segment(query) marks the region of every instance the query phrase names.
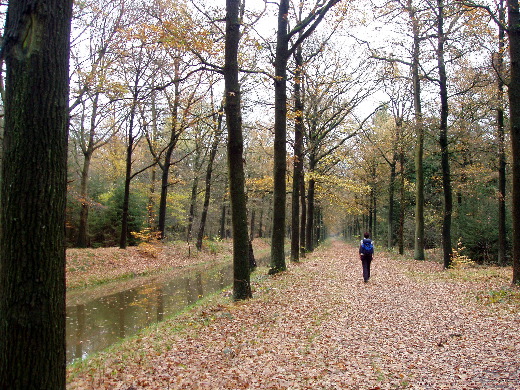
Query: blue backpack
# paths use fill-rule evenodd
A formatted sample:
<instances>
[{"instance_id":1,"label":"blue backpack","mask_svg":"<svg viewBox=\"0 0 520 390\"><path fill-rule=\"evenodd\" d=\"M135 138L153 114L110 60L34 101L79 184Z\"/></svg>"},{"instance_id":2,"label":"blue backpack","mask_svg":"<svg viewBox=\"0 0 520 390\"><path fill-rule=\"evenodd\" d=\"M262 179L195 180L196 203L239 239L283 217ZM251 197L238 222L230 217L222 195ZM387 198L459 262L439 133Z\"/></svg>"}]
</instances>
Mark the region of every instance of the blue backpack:
<instances>
[{"instance_id":1,"label":"blue backpack","mask_svg":"<svg viewBox=\"0 0 520 390\"><path fill-rule=\"evenodd\" d=\"M361 250L362 254L368 255L372 255L374 252L374 247L371 239L363 239L363 244L362 242Z\"/></svg>"}]
</instances>

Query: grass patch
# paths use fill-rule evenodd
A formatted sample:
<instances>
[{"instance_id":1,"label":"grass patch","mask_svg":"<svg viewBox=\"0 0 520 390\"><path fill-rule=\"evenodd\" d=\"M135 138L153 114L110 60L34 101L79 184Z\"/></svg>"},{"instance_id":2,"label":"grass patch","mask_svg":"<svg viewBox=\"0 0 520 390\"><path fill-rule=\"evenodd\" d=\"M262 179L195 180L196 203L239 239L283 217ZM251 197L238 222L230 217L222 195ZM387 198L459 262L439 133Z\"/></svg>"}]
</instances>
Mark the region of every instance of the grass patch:
<instances>
[{"instance_id":1,"label":"grass patch","mask_svg":"<svg viewBox=\"0 0 520 390\"><path fill-rule=\"evenodd\" d=\"M486 305L495 305L500 304L511 305L516 307L516 311L520 310L520 289L516 287L508 286L500 289L493 290L481 291L476 292L474 296L477 302Z\"/></svg>"},{"instance_id":2,"label":"grass patch","mask_svg":"<svg viewBox=\"0 0 520 390\"><path fill-rule=\"evenodd\" d=\"M444 270L436 270L430 269L422 270L411 267L405 272L407 276L411 277L417 280L431 281L435 282L439 281L446 282L469 283L490 283L500 285L510 284L512 272L511 267L507 267L485 266L477 265L469 268L455 268ZM418 264L422 264L427 265L422 262Z\"/></svg>"}]
</instances>

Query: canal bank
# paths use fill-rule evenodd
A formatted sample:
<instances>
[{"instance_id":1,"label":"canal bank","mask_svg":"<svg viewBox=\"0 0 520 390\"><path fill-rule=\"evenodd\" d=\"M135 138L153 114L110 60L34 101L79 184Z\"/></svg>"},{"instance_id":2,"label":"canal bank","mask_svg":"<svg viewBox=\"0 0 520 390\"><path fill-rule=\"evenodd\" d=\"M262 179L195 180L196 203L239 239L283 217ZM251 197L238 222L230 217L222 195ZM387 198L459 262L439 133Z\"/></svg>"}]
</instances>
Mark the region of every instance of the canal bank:
<instances>
[{"instance_id":1,"label":"canal bank","mask_svg":"<svg viewBox=\"0 0 520 390\"><path fill-rule=\"evenodd\" d=\"M232 284L232 260L229 243L219 242L216 250L192 253L179 246L161 244L154 248L147 247L146 252L138 248L123 251L115 248L93 249L84 250L80 261L81 251L76 250L71 254L76 268L69 267L77 275L69 275L77 284L89 286L85 288L69 289L67 295L67 360L68 364L103 350L154 323L158 323L192 305L199 300L215 293ZM267 245L262 241L256 241L255 246L256 257L266 262ZM100 284L98 276L103 269L107 270L105 274L105 281ZM110 270L116 264L122 266L119 272ZM149 253L153 248L155 254L151 260ZM113 280L106 279L107 275L113 275Z\"/></svg>"}]
</instances>

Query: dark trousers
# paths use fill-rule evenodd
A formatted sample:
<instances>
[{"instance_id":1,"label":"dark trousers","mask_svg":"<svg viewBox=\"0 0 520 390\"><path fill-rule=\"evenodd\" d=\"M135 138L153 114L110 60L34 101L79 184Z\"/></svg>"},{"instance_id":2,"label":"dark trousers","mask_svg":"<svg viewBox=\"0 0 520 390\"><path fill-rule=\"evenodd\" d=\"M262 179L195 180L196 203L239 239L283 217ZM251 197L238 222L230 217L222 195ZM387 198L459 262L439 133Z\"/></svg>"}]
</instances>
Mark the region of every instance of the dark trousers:
<instances>
[{"instance_id":1,"label":"dark trousers","mask_svg":"<svg viewBox=\"0 0 520 390\"><path fill-rule=\"evenodd\" d=\"M363 270L363 278L365 282L369 280L370 276L370 268L372 260L372 255L364 254L365 255L361 255L361 258Z\"/></svg>"}]
</instances>

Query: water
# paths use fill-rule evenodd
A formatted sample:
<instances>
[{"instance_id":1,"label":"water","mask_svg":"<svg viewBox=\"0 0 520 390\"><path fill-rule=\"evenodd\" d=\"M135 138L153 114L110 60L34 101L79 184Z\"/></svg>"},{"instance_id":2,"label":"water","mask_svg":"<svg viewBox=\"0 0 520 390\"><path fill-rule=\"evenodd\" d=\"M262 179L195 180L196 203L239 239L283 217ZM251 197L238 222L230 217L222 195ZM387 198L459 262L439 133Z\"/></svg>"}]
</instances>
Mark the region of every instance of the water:
<instances>
[{"instance_id":1,"label":"water","mask_svg":"<svg viewBox=\"0 0 520 390\"><path fill-rule=\"evenodd\" d=\"M220 291L231 284L233 272L232 265L225 265L215 269L196 271L164 281L156 281L123 291L92 299L88 298L86 294L75 299L75 303L67 307L67 362L71 363L77 359L83 359L95 352L100 351L125 338L133 335L142 329L167 317L179 312L202 297Z\"/></svg>"}]
</instances>

